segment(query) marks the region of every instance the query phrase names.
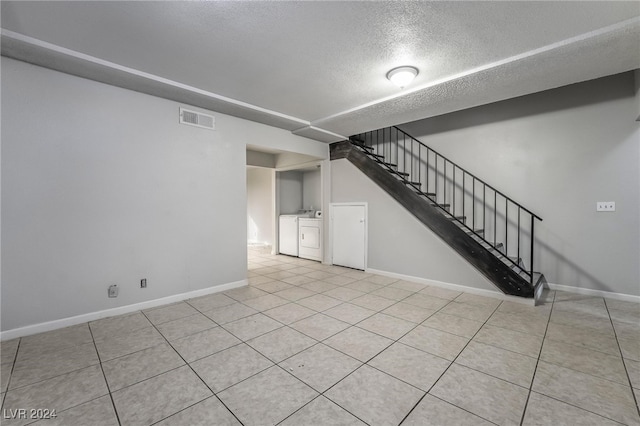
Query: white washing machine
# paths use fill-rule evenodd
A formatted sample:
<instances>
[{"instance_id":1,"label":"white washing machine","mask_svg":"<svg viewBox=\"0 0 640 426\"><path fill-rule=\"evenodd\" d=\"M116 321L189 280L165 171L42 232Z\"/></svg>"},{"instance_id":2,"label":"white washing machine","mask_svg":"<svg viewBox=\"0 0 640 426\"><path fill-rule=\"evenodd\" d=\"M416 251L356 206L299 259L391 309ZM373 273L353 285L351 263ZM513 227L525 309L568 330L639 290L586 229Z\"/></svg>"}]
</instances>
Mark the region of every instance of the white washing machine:
<instances>
[{"instance_id":1,"label":"white washing machine","mask_svg":"<svg viewBox=\"0 0 640 426\"><path fill-rule=\"evenodd\" d=\"M322 218L299 218L299 238L298 242L299 248L299 257L313 260L322 261L322 254L323 246L322 242L323 238L322 225Z\"/></svg>"},{"instance_id":2,"label":"white washing machine","mask_svg":"<svg viewBox=\"0 0 640 426\"><path fill-rule=\"evenodd\" d=\"M302 218L308 218L314 215L313 211L303 211L296 214L279 215L279 240L278 253L293 256L298 256L299 254L298 246L299 238L299 226L298 221Z\"/></svg>"}]
</instances>

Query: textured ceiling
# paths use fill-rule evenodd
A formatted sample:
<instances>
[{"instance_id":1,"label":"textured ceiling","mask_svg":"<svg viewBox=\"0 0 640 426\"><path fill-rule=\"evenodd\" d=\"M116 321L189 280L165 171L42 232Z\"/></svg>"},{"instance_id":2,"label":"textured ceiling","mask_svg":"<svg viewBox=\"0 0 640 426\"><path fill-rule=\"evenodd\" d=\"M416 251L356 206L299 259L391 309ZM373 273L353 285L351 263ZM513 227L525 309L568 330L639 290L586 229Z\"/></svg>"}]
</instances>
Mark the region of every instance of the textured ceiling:
<instances>
[{"instance_id":1,"label":"textured ceiling","mask_svg":"<svg viewBox=\"0 0 640 426\"><path fill-rule=\"evenodd\" d=\"M330 142L354 133L423 118L629 70L640 67L640 2L175 2L2 2L2 54L73 74L277 126L305 137ZM398 65L414 65L421 70L416 80L402 92L385 79L386 71Z\"/></svg>"}]
</instances>

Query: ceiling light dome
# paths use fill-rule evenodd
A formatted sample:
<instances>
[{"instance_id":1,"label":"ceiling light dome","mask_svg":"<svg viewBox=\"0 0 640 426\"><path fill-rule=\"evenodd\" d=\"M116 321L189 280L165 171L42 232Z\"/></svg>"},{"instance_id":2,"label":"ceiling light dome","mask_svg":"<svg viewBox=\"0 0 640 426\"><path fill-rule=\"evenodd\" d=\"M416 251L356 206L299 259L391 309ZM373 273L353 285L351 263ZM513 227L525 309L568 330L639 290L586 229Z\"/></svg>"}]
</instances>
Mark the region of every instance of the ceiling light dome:
<instances>
[{"instance_id":1,"label":"ceiling light dome","mask_svg":"<svg viewBox=\"0 0 640 426\"><path fill-rule=\"evenodd\" d=\"M408 85L417 76L419 71L416 67L410 66L403 66L392 69L388 72L386 76L389 80L402 89Z\"/></svg>"}]
</instances>

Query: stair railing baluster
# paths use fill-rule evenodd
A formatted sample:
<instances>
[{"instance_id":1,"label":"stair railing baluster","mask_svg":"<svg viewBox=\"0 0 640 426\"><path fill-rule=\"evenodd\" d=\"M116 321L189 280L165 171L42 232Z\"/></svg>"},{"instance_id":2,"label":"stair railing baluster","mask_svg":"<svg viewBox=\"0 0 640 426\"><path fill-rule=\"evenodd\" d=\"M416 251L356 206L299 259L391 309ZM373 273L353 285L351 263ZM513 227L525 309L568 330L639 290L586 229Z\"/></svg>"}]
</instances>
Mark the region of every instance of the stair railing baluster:
<instances>
[{"instance_id":1,"label":"stair railing baluster","mask_svg":"<svg viewBox=\"0 0 640 426\"><path fill-rule=\"evenodd\" d=\"M509 224L508 219L508 199L505 198L505 253L508 258L508 228Z\"/></svg>"},{"instance_id":2,"label":"stair railing baluster","mask_svg":"<svg viewBox=\"0 0 640 426\"><path fill-rule=\"evenodd\" d=\"M382 153L383 161L385 161L386 155L386 128L383 128L382 131Z\"/></svg>"},{"instance_id":3,"label":"stair railing baluster","mask_svg":"<svg viewBox=\"0 0 640 426\"><path fill-rule=\"evenodd\" d=\"M503 252L505 261L518 266L518 270L529 274L532 286L534 283L533 267L535 243L534 224L536 219L543 221L540 217L456 164L397 127L390 125L388 138L385 128L364 132L356 135L355 143L370 148L368 153L374 155L379 163L393 164L393 143L396 147L396 172L402 175L407 174L404 180L419 183L418 191L424 194L432 194L436 195L428 198L434 201L437 207L446 212L486 243L488 227L487 208L493 208L493 249ZM520 258L525 255L521 246L523 239L522 214L523 210L531 216L530 267L521 266ZM517 252L516 263L509 256L509 214L510 204L517 206ZM505 198L504 244L497 242L498 231L497 227L499 208L497 200L499 195ZM477 225L475 216L476 210L476 190L477 181L482 182L482 224L483 234L476 232ZM470 226L466 223L466 185L467 175L471 175L473 188L470 192L472 207ZM457 199L457 170L461 169L462 185L462 213L456 211ZM494 192L493 206L487 205L487 187ZM423 160L426 164L424 185L422 181ZM399 134L403 135L403 150L399 146ZM422 145L426 150L426 161L422 159ZM432 170L435 176L433 186L430 177ZM447 186L452 186L452 188L447 198ZM400 168L400 151L402 151L403 160ZM449 162L451 165L453 176L449 175ZM409 152L406 146L408 139L411 144ZM416 173L413 167L418 167L416 181ZM395 140L391 129L395 129ZM432 151L435 165L431 160ZM407 160L412 163L407 167ZM449 207L445 206L450 199ZM502 245L502 250L497 246ZM417 143L417 148L413 147Z\"/></svg>"},{"instance_id":4,"label":"stair railing baluster","mask_svg":"<svg viewBox=\"0 0 640 426\"><path fill-rule=\"evenodd\" d=\"M483 214L482 229L486 231L486 184L483 183ZM483 233L483 239L485 235L486 237L486 232Z\"/></svg>"},{"instance_id":5,"label":"stair railing baluster","mask_svg":"<svg viewBox=\"0 0 640 426\"><path fill-rule=\"evenodd\" d=\"M403 156L402 169L403 173L406 173L406 135L403 135L403 148L402 153L403 151Z\"/></svg>"},{"instance_id":6,"label":"stair railing baluster","mask_svg":"<svg viewBox=\"0 0 640 426\"><path fill-rule=\"evenodd\" d=\"M530 256L530 264L529 268L530 272L530 280L532 287L535 283L534 282L534 248L534 225L535 219L534 215L531 215L531 230L530 235L531 239L530 244L530 251L531 249Z\"/></svg>"},{"instance_id":7,"label":"stair railing baluster","mask_svg":"<svg viewBox=\"0 0 640 426\"><path fill-rule=\"evenodd\" d=\"M475 179L476 181L475 176L473 176L472 185L473 185L472 192L472 225L471 227L474 233L476 233L475 224Z\"/></svg>"},{"instance_id":8,"label":"stair railing baluster","mask_svg":"<svg viewBox=\"0 0 640 426\"><path fill-rule=\"evenodd\" d=\"M426 192L429 193L430 186L429 185L429 172L430 166L429 168L430 156L430 150L427 146L427 156L426 175Z\"/></svg>"},{"instance_id":9,"label":"stair railing baluster","mask_svg":"<svg viewBox=\"0 0 640 426\"><path fill-rule=\"evenodd\" d=\"M435 188L434 192L435 196L434 198L437 204L438 196L438 191L439 193L438 186L438 155L439 154L435 153Z\"/></svg>"},{"instance_id":10,"label":"stair railing baluster","mask_svg":"<svg viewBox=\"0 0 640 426\"><path fill-rule=\"evenodd\" d=\"M444 168L443 175L443 193L442 204L446 204L447 200L446 194L447 180L447 161L445 157L443 167Z\"/></svg>"},{"instance_id":11,"label":"stair railing baluster","mask_svg":"<svg viewBox=\"0 0 640 426\"><path fill-rule=\"evenodd\" d=\"M522 208L518 207L518 217L517 224L518 228L517 241L517 263L520 264L520 235L521 231L520 226L520 221L521 209Z\"/></svg>"},{"instance_id":12,"label":"stair railing baluster","mask_svg":"<svg viewBox=\"0 0 640 426\"><path fill-rule=\"evenodd\" d=\"M389 128L389 137L384 146L385 146L385 150L384 161L390 163L391 161L390 162L391 153L390 155L391 146L390 141L391 143L391 128ZM389 154L389 159L387 159L387 154ZM384 132L383 135L384 137Z\"/></svg>"},{"instance_id":13,"label":"stair railing baluster","mask_svg":"<svg viewBox=\"0 0 640 426\"><path fill-rule=\"evenodd\" d=\"M410 158L411 164L410 173L411 181L414 181L413 166L414 161L413 154L413 147L414 143L412 138L411 143L411 149Z\"/></svg>"},{"instance_id":14,"label":"stair railing baluster","mask_svg":"<svg viewBox=\"0 0 640 426\"><path fill-rule=\"evenodd\" d=\"M453 172L453 194L451 206L451 212L454 218L456 216L455 213L456 193L456 166L454 163Z\"/></svg>"},{"instance_id":15,"label":"stair railing baluster","mask_svg":"<svg viewBox=\"0 0 640 426\"><path fill-rule=\"evenodd\" d=\"M421 145L418 145L418 179L417 181L421 183L422 183L421 178L421 167L422 169L421 162ZM422 191L422 186L421 189Z\"/></svg>"},{"instance_id":16,"label":"stair railing baluster","mask_svg":"<svg viewBox=\"0 0 640 426\"><path fill-rule=\"evenodd\" d=\"M399 144L398 130L396 127L396 164L398 165L397 169L399 170L399 148L398 144Z\"/></svg>"},{"instance_id":17,"label":"stair railing baluster","mask_svg":"<svg viewBox=\"0 0 640 426\"><path fill-rule=\"evenodd\" d=\"M463 194L462 205L462 215L460 216L464 217L466 213L465 202L466 204L466 191L465 186L466 176L466 172L463 171L462 193Z\"/></svg>"},{"instance_id":18,"label":"stair railing baluster","mask_svg":"<svg viewBox=\"0 0 640 426\"><path fill-rule=\"evenodd\" d=\"M498 192L494 191L494 236L493 243L495 248L497 249L497 193Z\"/></svg>"}]
</instances>

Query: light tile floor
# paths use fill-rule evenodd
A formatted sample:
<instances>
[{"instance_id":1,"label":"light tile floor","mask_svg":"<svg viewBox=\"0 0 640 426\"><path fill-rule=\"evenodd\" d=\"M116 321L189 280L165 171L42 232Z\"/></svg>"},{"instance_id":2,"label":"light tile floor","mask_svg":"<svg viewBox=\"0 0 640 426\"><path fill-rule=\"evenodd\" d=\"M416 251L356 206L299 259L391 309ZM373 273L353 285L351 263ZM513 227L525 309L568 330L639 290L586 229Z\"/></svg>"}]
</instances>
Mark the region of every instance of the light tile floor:
<instances>
[{"instance_id":1,"label":"light tile floor","mask_svg":"<svg viewBox=\"0 0 640 426\"><path fill-rule=\"evenodd\" d=\"M56 410L57 418L37 421L37 425L310 425L593 425L640 425L637 399L640 395L640 308L638 304L558 292L546 292L544 304L534 307L438 288L285 256L274 256L249 248L249 286L169 305L1 343L1 372L2 424L7 426L34 423L29 417ZM24 413L28 419L9 418Z\"/></svg>"}]
</instances>

